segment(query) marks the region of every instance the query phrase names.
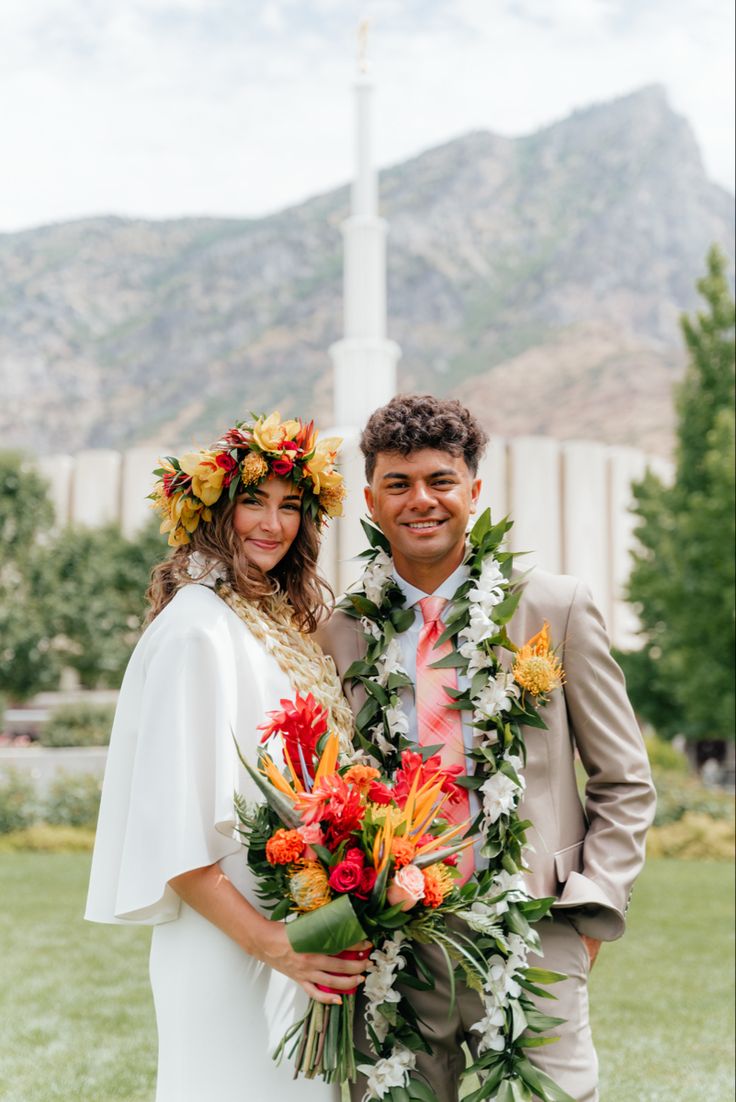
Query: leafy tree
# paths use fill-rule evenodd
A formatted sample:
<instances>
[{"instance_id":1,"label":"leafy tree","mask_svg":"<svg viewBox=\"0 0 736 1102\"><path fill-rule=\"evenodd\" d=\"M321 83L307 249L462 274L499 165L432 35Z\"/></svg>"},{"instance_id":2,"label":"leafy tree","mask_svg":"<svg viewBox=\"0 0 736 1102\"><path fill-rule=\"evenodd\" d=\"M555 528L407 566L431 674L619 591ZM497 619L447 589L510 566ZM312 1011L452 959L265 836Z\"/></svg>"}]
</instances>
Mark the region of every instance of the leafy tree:
<instances>
[{"instance_id":1,"label":"leafy tree","mask_svg":"<svg viewBox=\"0 0 736 1102\"><path fill-rule=\"evenodd\" d=\"M118 687L128 660L141 630L146 611L145 595L152 566L166 555L167 548L154 522L129 541L116 525L99 528L70 527L61 532L47 553L36 578L48 622L53 625L56 649L63 653L65 665L76 669L85 687Z\"/></svg>"},{"instance_id":2,"label":"leafy tree","mask_svg":"<svg viewBox=\"0 0 736 1102\"><path fill-rule=\"evenodd\" d=\"M732 666L734 651L734 303L727 284L724 256L714 247L709 254L707 275L697 285L708 309L693 318L683 317L682 328L690 359L677 399L678 416L675 483L668 488L650 471L635 488L636 512L641 520L636 531L642 550L635 554L628 597L639 606L644 646L641 652L623 657L632 695L639 713L668 737L679 731L691 739L733 737L734 693Z\"/></svg>"},{"instance_id":3,"label":"leafy tree","mask_svg":"<svg viewBox=\"0 0 736 1102\"><path fill-rule=\"evenodd\" d=\"M16 700L23 699L41 689L54 687L58 678L59 666L54 654L52 637L31 578L44 541L48 541L53 518L53 509L44 480L36 471L26 466L18 454L6 452L0 454L0 693Z\"/></svg>"},{"instance_id":4,"label":"leafy tree","mask_svg":"<svg viewBox=\"0 0 736 1102\"><path fill-rule=\"evenodd\" d=\"M20 701L43 689L56 689L63 665L76 668L84 686L118 686L145 614L145 594L152 565L163 557L167 550L154 522L132 540L126 540L117 527L91 529L72 527L52 533L53 511L44 479L15 453L0 453L0 695Z\"/></svg>"}]
</instances>

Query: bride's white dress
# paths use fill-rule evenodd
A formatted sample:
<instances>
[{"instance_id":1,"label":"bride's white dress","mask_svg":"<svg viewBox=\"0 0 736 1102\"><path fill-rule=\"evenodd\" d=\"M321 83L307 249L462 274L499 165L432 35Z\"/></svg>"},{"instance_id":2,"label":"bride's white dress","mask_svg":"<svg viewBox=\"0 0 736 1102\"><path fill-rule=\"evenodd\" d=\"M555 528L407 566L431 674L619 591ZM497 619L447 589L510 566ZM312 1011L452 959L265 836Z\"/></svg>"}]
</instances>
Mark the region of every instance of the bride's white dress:
<instances>
[{"instance_id":1,"label":"bride's white dress","mask_svg":"<svg viewBox=\"0 0 736 1102\"><path fill-rule=\"evenodd\" d=\"M294 1080L288 1059L278 1067L270 1057L286 1029L306 1009L306 996L294 982L262 965L180 900L167 881L180 873L217 862L248 901L259 907L244 850L236 833L233 794L236 790L252 800L260 797L238 760L233 737L253 764L260 735L257 728L284 697L294 697L286 675L238 617L209 587L194 584L183 587L143 634L126 671L111 738L93 860L86 914L90 921L153 925L150 968L159 1038L157 1102L337 1102L340 1088L317 1081Z\"/></svg>"}]
</instances>

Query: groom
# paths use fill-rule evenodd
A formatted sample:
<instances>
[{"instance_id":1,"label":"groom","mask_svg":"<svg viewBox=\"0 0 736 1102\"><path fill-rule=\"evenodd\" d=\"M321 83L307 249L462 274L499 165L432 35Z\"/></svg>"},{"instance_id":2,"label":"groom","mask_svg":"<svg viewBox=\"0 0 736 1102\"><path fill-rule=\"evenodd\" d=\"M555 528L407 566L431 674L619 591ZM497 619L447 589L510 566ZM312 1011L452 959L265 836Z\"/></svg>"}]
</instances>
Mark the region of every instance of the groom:
<instances>
[{"instance_id":1,"label":"groom","mask_svg":"<svg viewBox=\"0 0 736 1102\"><path fill-rule=\"evenodd\" d=\"M542 713L548 730L524 729L527 760L521 818L531 820L528 884L531 895L556 897L552 916L539 923L544 959L530 957L529 963L564 973L569 977L554 988L558 1000L549 1012L566 1019L555 1044L528 1050L533 1061L579 1102L597 1101L597 1060L589 1025L587 979L602 941L614 940L623 934L631 887L644 859L644 836L653 816L654 796L645 749L625 690L623 676L610 655L605 628L585 585L572 578L534 570L526 580L521 602L507 630L514 643L523 643L547 620L565 672L565 685L554 692ZM428 595L448 601L464 579L465 533L481 492L476 470L488 438L472 414L457 401L410 395L397 397L371 415L361 439L367 482L365 497L370 515L390 542L396 579L405 596L405 607L415 609L415 623L398 636L403 666L416 685L423 674L423 658L416 650L426 608L441 609L441 603L423 601ZM449 1018L445 967L436 968L436 987L428 993L411 992L410 999L425 1025L432 1056L418 1054L417 1066L441 1102L456 1102L464 1060L461 1043L475 1044L469 1027L483 1014L478 995L461 987ZM322 630L321 645L334 659L341 676L366 650L360 623L338 611ZM574 764L576 749L587 774L584 807L578 796ZM344 689L356 714L363 703L363 690L344 679ZM417 741L416 712L410 690L406 702L410 740ZM462 715L466 746L473 737L468 716ZM353 1100L363 1097L364 1083L353 1087Z\"/></svg>"}]
</instances>

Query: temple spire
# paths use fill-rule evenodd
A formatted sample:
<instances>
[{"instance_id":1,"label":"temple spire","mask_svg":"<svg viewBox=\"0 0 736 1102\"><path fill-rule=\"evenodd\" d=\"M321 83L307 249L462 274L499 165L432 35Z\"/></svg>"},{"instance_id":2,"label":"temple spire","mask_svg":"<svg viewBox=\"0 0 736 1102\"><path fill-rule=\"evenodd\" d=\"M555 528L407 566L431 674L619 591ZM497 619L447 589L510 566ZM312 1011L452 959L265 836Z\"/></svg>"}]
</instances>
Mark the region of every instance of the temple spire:
<instances>
[{"instance_id":1,"label":"temple spire","mask_svg":"<svg viewBox=\"0 0 736 1102\"><path fill-rule=\"evenodd\" d=\"M354 83L355 161L350 214L343 224L344 256L343 305L344 337L330 348L334 369L334 422L341 427L361 427L373 409L389 400L396 393L396 364L400 354L399 346L386 338L386 222L379 217L377 177L373 161L372 137L373 83L368 71L367 48L368 23L363 20L358 31L357 73Z\"/></svg>"}]
</instances>

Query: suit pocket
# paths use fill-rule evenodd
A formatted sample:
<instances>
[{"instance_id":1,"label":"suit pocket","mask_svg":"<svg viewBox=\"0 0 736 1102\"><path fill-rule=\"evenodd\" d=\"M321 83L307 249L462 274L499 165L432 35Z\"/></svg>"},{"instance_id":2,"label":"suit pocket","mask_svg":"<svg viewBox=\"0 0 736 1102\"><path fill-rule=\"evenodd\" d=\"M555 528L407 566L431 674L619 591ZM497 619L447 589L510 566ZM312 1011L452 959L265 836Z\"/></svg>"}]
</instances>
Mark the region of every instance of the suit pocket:
<instances>
[{"instance_id":1,"label":"suit pocket","mask_svg":"<svg viewBox=\"0 0 736 1102\"><path fill-rule=\"evenodd\" d=\"M554 858L555 871L558 885L564 885L572 872L580 873L582 870L583 842L582 840L555 853Z\"/></svg>"}]
</instances>

